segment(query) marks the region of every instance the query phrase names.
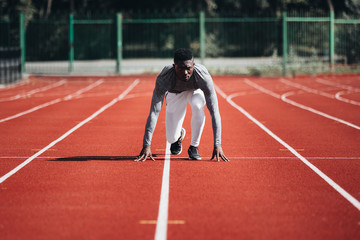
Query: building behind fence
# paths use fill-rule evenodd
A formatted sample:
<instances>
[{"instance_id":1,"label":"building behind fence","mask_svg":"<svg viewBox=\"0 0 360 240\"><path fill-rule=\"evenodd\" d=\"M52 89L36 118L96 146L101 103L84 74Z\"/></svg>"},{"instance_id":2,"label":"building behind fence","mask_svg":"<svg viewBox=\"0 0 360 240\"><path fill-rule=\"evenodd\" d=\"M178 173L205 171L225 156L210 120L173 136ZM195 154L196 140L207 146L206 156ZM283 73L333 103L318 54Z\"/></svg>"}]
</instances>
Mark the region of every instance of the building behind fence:
<instances>
[{"instance_id":1,"label":"building behind fence","mask_svg":"<svg viewBox=\"0 0 360 240\"><path fill-rule=\"evenodd\" d=\"M179 17L175 16L158 14L148 16L125 13L107 17L81 16L69 14L47 19L25 19L22 14L16 19L0 20L0 47L4 48L16 46L21 49L21 71L34 74L127 74L158 73L164 65L170 64L174 50L181 47L186 47L193 50L196 62L201 62L214 74L286 75L301 73L310 73L352 71L360 71L360 20L356 19L335 18L333 11L327 16L308 16L283 13L281 17L260 17L207 16L202 12L184 14Z\"/></svg>"}]
</instances>

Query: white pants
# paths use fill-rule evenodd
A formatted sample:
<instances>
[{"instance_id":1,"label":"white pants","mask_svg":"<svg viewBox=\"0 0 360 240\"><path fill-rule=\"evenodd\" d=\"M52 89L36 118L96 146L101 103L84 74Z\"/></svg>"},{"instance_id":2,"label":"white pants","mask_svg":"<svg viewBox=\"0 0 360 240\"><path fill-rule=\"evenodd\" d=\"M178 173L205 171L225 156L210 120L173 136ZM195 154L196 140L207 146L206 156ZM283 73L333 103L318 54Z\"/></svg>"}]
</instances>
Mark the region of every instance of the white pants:
<instances>
[{"instance_id":1,"label":"white pants","mask_svg":"<svg viewBox=\"0 0 360 240\"><path fill-rule=\"evenodd\" d=\"M194 90L190 90L179 93L168 93L166 96L166 135L168 143L173 143L177 141L180 136L180 134L185 116L186 114L187 104L190 104L192 110L191 127L191 145L196 147L199 146L202 133L204 128L205 122L205 112L204 114L205 99L203 91L199 89Z\"/></svg>"}]
</instances>

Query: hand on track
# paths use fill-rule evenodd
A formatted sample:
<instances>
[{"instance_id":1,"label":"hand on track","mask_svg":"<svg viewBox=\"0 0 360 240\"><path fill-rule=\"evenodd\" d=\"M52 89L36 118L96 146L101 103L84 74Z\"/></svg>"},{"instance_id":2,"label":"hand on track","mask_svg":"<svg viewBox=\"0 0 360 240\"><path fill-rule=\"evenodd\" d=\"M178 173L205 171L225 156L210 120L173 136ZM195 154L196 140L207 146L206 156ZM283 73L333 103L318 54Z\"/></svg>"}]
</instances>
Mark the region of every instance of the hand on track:
<instances>
[{"instance_id":1,"label":"hand on track","mask_svg":"<svg viewBox=\"0 0 360 240\"><path fill-rule=\"evenodd\" d=\"M209 160L213 160L215 156L216 158L216 159L219 163L220 159L220 158L224 161L228 162L229 161L230 161L225 155L223 151L221 146L215 146L213 151L212 158Z\"/></svg>"},{"instance_id":2,"label":"hand on track","mask_svg":"<svg viewBox=\"0 0 360 240\"><path fill-rule=\"evenodd\" d=\"M154 162L155 160L152 155L151 150L151 148L149 147L143 147L139 155L134 161L139 162L139 161L142 162L146 161L149 156Z\"/></svg>"}]
</instances>

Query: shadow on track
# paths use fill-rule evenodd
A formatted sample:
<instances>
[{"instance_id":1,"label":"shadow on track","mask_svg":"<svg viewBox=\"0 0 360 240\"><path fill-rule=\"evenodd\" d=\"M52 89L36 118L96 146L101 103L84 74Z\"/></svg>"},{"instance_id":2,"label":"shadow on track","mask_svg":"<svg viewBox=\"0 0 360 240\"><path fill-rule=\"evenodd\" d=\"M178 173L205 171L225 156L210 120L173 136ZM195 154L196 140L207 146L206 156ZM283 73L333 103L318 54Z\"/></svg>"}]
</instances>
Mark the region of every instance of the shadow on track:
<instances>
[{"instance_id":1,"label":"shadow on track","mask_svg":"<svg viewBox=\"0 0 360 240\"><path fill-rule=\"evenodd\" d=\"M78 162L87 161L133 161L138 157L136 156L72 156L70 157L65 157L48 160L49 161L60 161L58 162L65 161L63 162L70 161L80 161ZM159 161L163 161L166 159L165 158L164 154L153 154L154 158ZM193 160L189 160L188 158L184 157L173 157L175 158L171 158L171 160L180 161L195 161ZM147 161L151 161L149 158Z\"/></svg>"},{"instance_id":2,"label":"shadow on track","mask_svg":"<svg viewBox=\"0 0 360 240\"><path fill-rule=\"evenodd\" d=\"M132 161L137 157L135 156L73 156L69 157L65 157L48 160L49 161L89 161L95 160L104 161Z\"/></svg>"}]
</instances>

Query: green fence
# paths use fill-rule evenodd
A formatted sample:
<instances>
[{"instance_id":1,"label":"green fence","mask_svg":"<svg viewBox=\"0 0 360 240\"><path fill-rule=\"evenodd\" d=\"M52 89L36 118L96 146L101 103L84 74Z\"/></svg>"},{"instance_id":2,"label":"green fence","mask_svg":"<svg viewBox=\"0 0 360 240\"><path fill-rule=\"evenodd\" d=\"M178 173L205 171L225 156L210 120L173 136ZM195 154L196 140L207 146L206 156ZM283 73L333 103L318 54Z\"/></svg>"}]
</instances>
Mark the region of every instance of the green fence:
<instances>
[{"instance_id":1,"label":"green fence","mask_svg":"<svg viewBox=\"0 0 360 240\"><path fill-rule=\"evenodd\" d=\"M81 17L76 15L63 16L57 19L37 19L25 20L22 14L18 21L12 20L0 21L1 38L0 47L17 44L22 48L23 71L30 73L63 74L86 74L101 73L112 74L157 73L166 64L170 64L174 50L181 47L191 48L195 55L195 60L206 65L211 72L223 74L284 75L303 73L310 73L348 71L360 71L360 20L336 18L332 12L327 16L316 17L300 16L285 13L280 17L257 18L253 17L210 17L201 12L183 17L135 16L124 13L108 18Z\"/></svg>"}]
</instances>

